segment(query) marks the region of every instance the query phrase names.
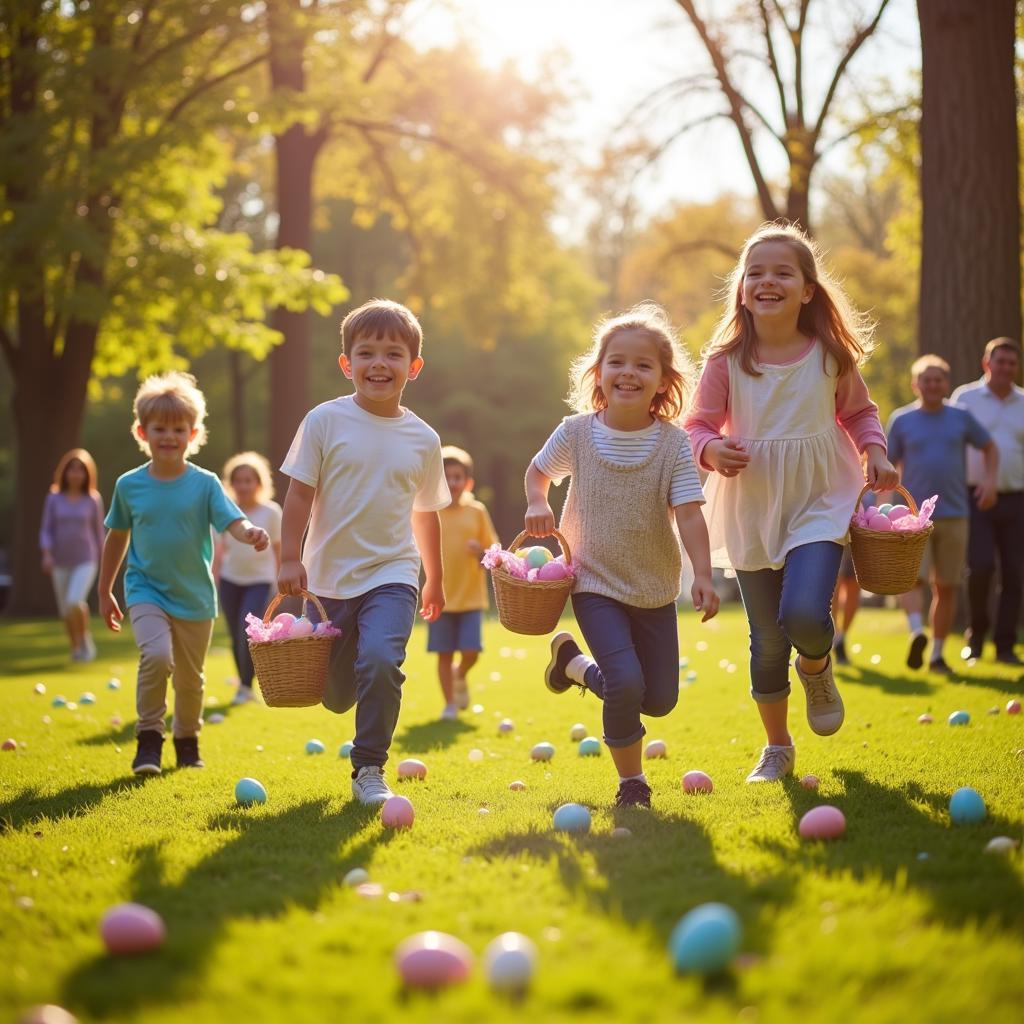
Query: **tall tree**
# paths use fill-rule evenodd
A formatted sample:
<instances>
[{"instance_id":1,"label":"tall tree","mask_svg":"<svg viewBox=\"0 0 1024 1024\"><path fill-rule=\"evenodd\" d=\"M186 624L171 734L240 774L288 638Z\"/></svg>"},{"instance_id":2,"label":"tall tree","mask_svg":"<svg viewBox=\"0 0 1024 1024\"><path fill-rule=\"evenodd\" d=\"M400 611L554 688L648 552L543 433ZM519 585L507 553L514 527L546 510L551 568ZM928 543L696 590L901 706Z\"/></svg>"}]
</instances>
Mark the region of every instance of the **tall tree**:
<instances>
[{"instance_id":1,"label":"tall tree","mask_svg":"<svg viewBox=\"0 0 1024 1024\"><path fill-rule=\"evenodd\" d=\"M821 30L814 32L813 15L829 6L831 18L837 4L800 0L743 0L723 14L721 2L714 3L717 18L710 15L711 4L700 4L695 0L674 0L694 29L711 68L683 75L657 92L645 106L665 123L664 104L687 101L700 94L715 95L715 102L696 111L688 118L673 117L669 133L655 144L655 158L695 127L720 119L729 120L736 132L765 220L785 218L811 230L809 202L813 173L825 151L838 139L829 129L850 65L877 28L890 0L872 0L852 17L839 47L828 45ZM772 185L764 141L783 150L789 172L781 191ZM816 97L813 83L823 78L825 86ZM757 51L749 49L755 38Z\"/></svg>"},{"instance_id":2,"label":"tall tree","mask_svg":"<svg viewBox=\"0 0 1024 1024\"><path fill-rule=\"evenodd\" d=\"M919 313L919 345L922 351L940 353L950 364L955 384L978 375L980 354L988 338L1001 335L1021 337L1021 297L1019 162L1014 56L1016 3L1012 0L919 0L923 69L921 137L922 255Z\"/></svg>"},{"instance_id":3,"label":"tall tree","mask_svg":"<svg viewBox=\"0 0 1024 1024\"><path fill-rule=\"evenodd\" d=\"M216 231L216 188L224 178L224 147L215 132L226 120L245 123L233 98L235 83L267 57L254 42L246 11L230 0L89 3L24 0L5 7L0 22L0 221L0 348L12 378L16 452L12 613L38 612L50 606L52 593L38 566L35 538L44 495L57 457L78 442L90 375L99 360L114 372L142 363L166 365L215 341L266 353L275 338L262 322L266 305L341 298L339 281L316 281L302 254L253 254L247 236Z\"/></svg>"}]
</instances>

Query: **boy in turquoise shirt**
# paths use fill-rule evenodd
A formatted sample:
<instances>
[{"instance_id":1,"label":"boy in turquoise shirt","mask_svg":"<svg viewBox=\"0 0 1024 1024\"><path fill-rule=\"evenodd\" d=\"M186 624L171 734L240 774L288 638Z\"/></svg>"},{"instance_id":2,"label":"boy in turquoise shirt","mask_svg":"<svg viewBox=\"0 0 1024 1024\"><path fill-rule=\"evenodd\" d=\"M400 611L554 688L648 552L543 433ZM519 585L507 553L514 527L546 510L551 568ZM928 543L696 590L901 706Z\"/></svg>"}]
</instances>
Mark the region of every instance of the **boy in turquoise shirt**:
<instances>
[{"instance_id":1,"label":"boy in turquoise shirt","mask_svg":"<svg viewBox=\"0 0 1024 1024\"><path fill-rule=\"evenodd\" d=\"M211 569L213 550L211 528L263 550L270 543L266 532L250 523L224 492L217 475L188 463L187 458L205 442L205 400L192 375L174 372L148 378L140 387L135 399L133 433L150 462L119 477L105 524L109 529L102 553L99 588L100 612L111 631L119 631L123 615L111 589L126 552L125 599L140 655L137 683L137 752L131 769L137 774L159 774L165 727L167 679L172 676L175 695L173 734L178 767L203 767L198 748L204 689L203 666L217 612L216 594Z\"/></svg>"}]
</instances>

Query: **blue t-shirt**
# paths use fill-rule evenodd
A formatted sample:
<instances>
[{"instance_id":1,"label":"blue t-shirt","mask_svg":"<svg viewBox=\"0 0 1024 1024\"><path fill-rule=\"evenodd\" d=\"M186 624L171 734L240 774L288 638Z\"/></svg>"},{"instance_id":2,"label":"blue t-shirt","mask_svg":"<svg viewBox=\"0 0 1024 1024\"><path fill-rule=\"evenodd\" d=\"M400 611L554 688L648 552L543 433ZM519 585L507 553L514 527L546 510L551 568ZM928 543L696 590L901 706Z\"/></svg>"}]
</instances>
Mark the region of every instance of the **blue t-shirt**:
<instances>
[{"instance_id":1,"label":"blue t-shirt","mask_svg":"<svg viewBox=\"0 0 1024 1024\"><path fill-rule=\"evenodd\" d=\"M117 481L105 525L110 529L131 531L125 578L126 606L152 602L174 617L189 620L214 619L217 614L217 599L211 568L213 549L211 528L221 533L234 521L245 517L236 504L225 494L217 475L188 463L185 473L170 481L152 477L148 463L122 475Z\"/></svg>"},{"instance_id":2,"label":"blue t-shirt","mask_svg":"<svg viewBox=\"0 0 1024 1024\"><path fill-rule=\"evenodd\" d=\"M990 442L990 436L973 415L963 409L945 403L940 410L929 412L914 403L894 411L888 425L888 457L893 463L902 462L902 484L911 493L918 504L935 494L940 497L933 517L937 519L962 518L968 515L969 505L966 475L966 445L981 448Z\"/></svg>"}]
</instances>

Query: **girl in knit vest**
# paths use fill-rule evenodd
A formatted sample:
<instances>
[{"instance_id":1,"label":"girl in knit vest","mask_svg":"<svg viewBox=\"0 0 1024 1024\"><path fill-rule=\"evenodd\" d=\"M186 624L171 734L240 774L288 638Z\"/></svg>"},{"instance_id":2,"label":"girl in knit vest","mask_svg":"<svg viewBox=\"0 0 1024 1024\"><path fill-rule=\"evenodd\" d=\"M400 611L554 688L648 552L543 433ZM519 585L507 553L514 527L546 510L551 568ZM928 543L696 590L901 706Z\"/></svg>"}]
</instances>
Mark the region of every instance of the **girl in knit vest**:
<instances>
[{"instance_id":1,"label":"girl in knit vest","mask_svg":"<svg viewBox=\"0 0 1024 1024\"><path fill-rule=\"evenodd\" d=\"M752 690L768 740L747 782L775 781L794 771L795 749L787 723L791 648L799 652L793 665L806 693L808 725L818 735L830 735L840 728L845 714L829 656L834 634L830 607L850 518L865 478L878 491L896 486L899 475L886 457L885 434L858 367L872 348L870 325L851 308L841 289L819 265L812 243L798 228L766 224L747 241L730 281L731 301L708 350L691 412L685 420L699 464L714 472L706 485L713 565L735 569L750 628Z\"/></svg>"},{"instance_id":2,"label":"girl in knit vest","mask_svg":"<svg viewBox=\"0 0 1024 1024\"><path fill-rule=\"evenodd\" d=\"M678 700L678 647L676 602L681 576L680 538L694 569L693 604L706 621L717 613L719 600L712 586L708 533L701 510L704 498L687 433L673 422L683 410L693 378L693 365L679 347L664 312L646 303L597 326L592 349L574 365L570 403L579 413L564 419L532 461L526 475L526 531L534 536L548 536L554 528L554 516L546 498L551 484L572 477L559 528L571 547L576 574L572 608L595 661L584 655L569 632L553 637L545 685L560 694L574 685L593 692L603 701L604 737L620 777L616 806L650 806L651 792L641 766L641 741L645 731L639 715L665 716Z\"/></svg>"}]
</instances>

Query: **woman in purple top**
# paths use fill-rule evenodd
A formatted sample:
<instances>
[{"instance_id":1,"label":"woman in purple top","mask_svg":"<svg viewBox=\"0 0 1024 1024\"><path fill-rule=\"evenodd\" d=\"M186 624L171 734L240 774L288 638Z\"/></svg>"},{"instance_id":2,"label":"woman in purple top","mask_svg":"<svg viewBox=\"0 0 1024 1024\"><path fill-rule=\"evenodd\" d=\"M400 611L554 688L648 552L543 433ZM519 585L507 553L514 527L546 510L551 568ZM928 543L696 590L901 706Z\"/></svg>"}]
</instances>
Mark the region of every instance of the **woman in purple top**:
<instances>
[{"instance_id":1,"label":"woman in purple top","mask_svg":"<svg viewBox=\"0 0 1024 1024\"><path fill-rule=\"evenodd\" d=\"M85 449L77 448L69 451L62 457L55 471L54 480L45 501L40 532L43 571L52 577L59 612L65 621L73 661L92 661L96 656L96 648L89 629L89 612L87 598L95 578L104 540L104 512L102 500L96 488L97 470L91 455Z\"/></svg>"}]
</instances>

